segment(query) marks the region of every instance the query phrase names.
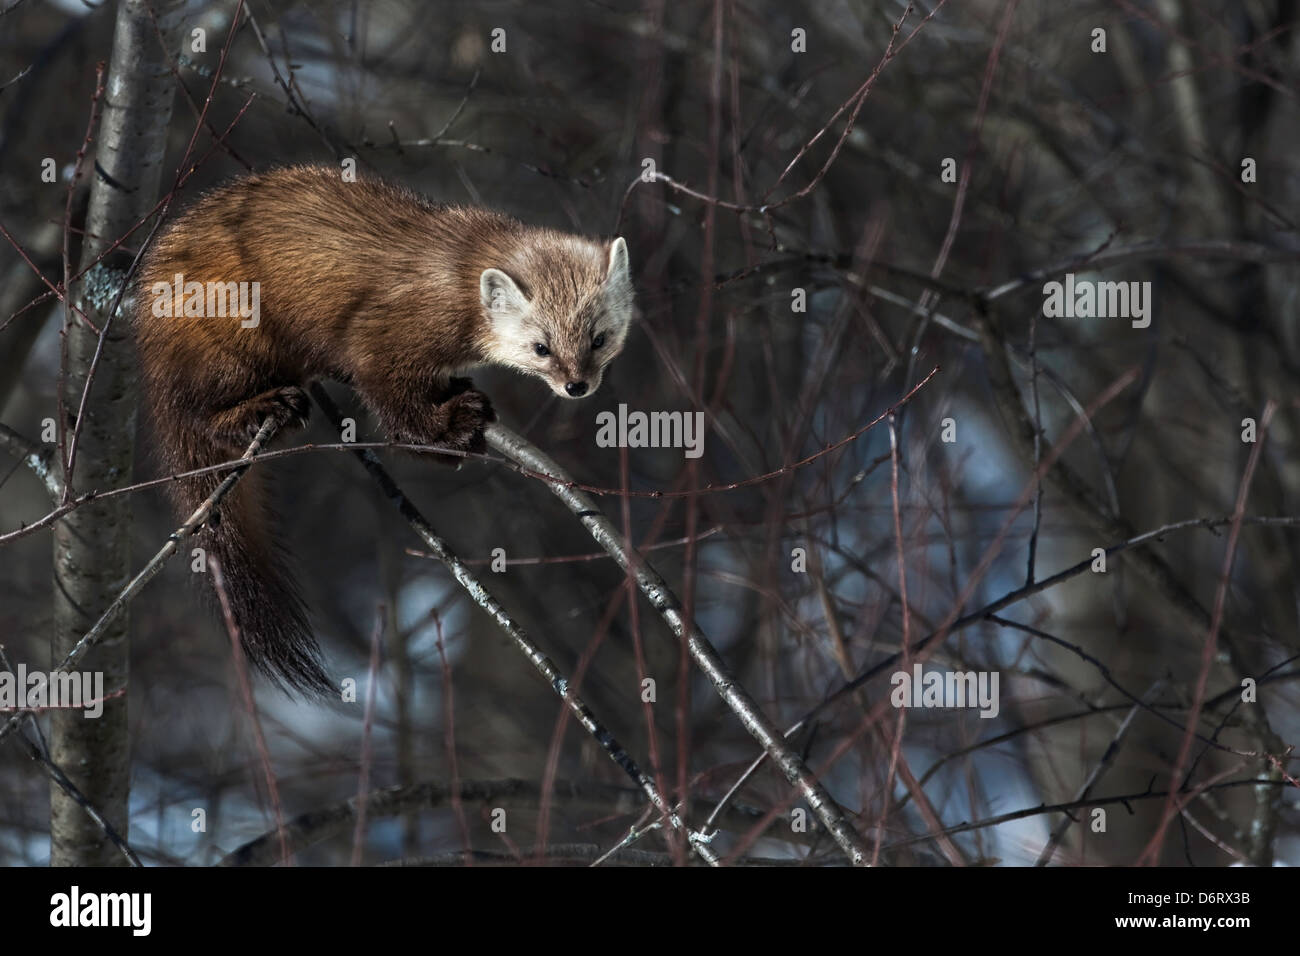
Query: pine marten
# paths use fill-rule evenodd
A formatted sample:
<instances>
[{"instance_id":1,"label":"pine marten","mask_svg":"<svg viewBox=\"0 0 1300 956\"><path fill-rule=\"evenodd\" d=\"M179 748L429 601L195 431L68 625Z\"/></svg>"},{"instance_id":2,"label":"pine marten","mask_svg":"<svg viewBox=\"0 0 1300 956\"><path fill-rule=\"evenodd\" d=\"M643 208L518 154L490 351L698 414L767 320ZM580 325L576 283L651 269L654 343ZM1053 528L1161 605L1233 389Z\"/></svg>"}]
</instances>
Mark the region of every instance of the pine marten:
<instances>
[{"instance_id":1,"label":"pine marten","mask_svg":"<svg viewBox=\"0 0 1300 956\"><path fill-rule=\"evenodd\" d=\"M237 459L269 415L285 430L304 424L310 407L304 387L318 377L347 383L359 394L391 440L471 451L484 449L483 427L495 417L489 399L456 373L489 362L541 377L560 397L577 398L595 392L610 361L621 351L634 310L627 246L621 237L607 243L534 226L482 208L437 204L399 186L372 179L346 180L336 167L292 166L241 178L206 194L161 234L141 262L135 322L144 393L165 468L174 473ZM262 476L254 469L223 500L200 540L220 560L245 653L264 674L289 689L321 693L332 691L304 607L270 529ZM213 492L221 474L172 482L177 509L187 516Z\"/></svg>"}]
</instances>

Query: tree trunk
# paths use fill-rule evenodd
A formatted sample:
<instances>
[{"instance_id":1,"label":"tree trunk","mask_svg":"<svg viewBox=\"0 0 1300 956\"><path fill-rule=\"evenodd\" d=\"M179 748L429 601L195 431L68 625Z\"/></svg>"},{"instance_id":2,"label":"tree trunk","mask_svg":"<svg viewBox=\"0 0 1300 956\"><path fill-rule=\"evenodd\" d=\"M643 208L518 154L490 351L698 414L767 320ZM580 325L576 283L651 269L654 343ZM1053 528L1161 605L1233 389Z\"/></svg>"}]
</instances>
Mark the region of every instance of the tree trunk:
<instances>
[{"instance_id":1,"label":"tree trunk","mask_svg":"<svg viewBox=\"0 0 1300 956\"><path fill-rule=\"evenodd\" d=\"M157 196L175 87L167 59L177 51L184 0L151 0L157 27L145 0L122 0L118 10L96 160L113 182L94 172L81 259L83 268L150 210ZM128 495L80 507L55 526L53 666L58 664L130 579L130 508ZM73 494L125 485L131 481L136 409L136 382L130 318L119 314L109 327L80 432L72 482ZM54 711L51 721L51 758L124 838L127 833L130 764L126 696L108 700L99 719L86 719L80 710ZM51 865L117 865L126 861L92 819L60 789L51 787ZM82 670L103 672L105 696L126 688L128 676L128 614L123 612L81 664ZM67 331L66 378L63 399L69 415L76 414L99 337L75 319ZM104 328L115 293L83 306L99 328ZM159 31L166 40L168 51L160 46Z\"/></svg>"}]
</instances>

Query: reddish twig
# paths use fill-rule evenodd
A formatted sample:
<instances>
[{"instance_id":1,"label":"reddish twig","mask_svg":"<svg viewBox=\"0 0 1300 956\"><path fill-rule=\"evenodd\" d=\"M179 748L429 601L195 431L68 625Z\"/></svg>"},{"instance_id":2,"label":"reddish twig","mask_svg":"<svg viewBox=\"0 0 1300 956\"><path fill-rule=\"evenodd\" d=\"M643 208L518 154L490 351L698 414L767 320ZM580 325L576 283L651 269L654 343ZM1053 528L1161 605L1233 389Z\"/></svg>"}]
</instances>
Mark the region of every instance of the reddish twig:
<instances>
[{"instance_id":1,"label":"reddish twig","mask_svg":"<svg viewBox=\"0 0 1300 956\"><path fill-rule=\"evenodd\" d=\"M370 789L370 774L373 752L373 722L378 690L381 639L384 629L386 617L385 606L381 603L378 608L376 624L372 633L369 659L367 699L364 712L355 823L351 859L351 866L356 867L361 866L366 823L366 798Z\"/></svg>"},{"instance_id":2,"label":"reddish twig","mask_svg":"<svg viewBox=\"0 0 1300 956\"><path fill-rule=\"evenodd\" d=\"M70 492L66 477L70 472L66 431L65 384L68 368L68 332L72 324L71 267L71 224L73 203L76 187L82 175L83 164L97 125L104 91L105 63L101 59L96 66L95 86L85 135L76 156L73 172L67 185L62 237L62 286L65 292L64 303L64 321L60 333L60 364L56 390L56 418L57 448L60 464L64 470L63 502L68 500Z\"/></svg>"},{"instance_id":3,"label":"reddish twig","mask_svg":"<svg viewBox=\"0 0 1300 956\"><path fill-rule=\"evenodd\" d=\"M453 813L457 820L467 858L467 866L472 866L472 840L461 794L461 784L456 744L454 694L454 684L452 678L452 666L446 654L442 620L441 615L435 613L433 617L437 635L435 645L438 652L441 668L441 682L443 702L444 740L448 763L450 786L450 801Z\"/></svg>"},{"instance_id":4,"label":"reddish twig","mask_svg":"<svg viewBox=\"0 0 1300 956\"><path fill-rule=\"evenodd\" d=\"M209 555L208 563L226 627L232 645L232 658L242 701L254 734L256 748L270 799L281 850L281 860L284 865L291 865L291 858L277 780L272 767L269 751L252 691L247 662L241 642L239 627L235 621L219 560L213 555Z\"/></svg>"},{"instance_id":5,"label":"reddish twig","mask_svg":"<svg viewBox=\"0 0 1300 956\"><path fill-rule=\"evenodd\" d=\"M1170 792L1154 834L1137 861L1139 865L1149 865L1159 860L1168 825L1181 807L1176 798L1176 790L1186 765L1205 696L1209 674L1216 653L1218 633L1221 625L1247 499L1262 451L1269 425L1278 405L1271 399L1265 404L1256 441L1251 449L1237 495L1208 633L1202 649L1201 665L1186 725L1170 779Z\"/></svg>"}]
</instances>

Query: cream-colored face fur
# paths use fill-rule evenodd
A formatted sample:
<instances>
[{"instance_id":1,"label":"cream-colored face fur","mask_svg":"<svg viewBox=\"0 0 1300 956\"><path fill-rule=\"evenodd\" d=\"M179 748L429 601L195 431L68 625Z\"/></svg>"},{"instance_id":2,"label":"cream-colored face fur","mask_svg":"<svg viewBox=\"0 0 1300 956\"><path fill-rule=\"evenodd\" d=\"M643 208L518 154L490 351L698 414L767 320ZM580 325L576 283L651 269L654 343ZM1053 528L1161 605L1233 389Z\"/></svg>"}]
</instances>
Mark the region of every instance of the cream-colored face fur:
<instances>
[{"instance_id":1,"label":"cream-colored face fur","mask_svg":"<svg viewBox=\"0 0 1300 956\"><path fill-rule=\"evenodd\" d=\"M620 237L611 242L601 262L601 246L581 240L569 240L571 245L539 263L528 264L533 276L519 276L519 281L501 269L487 268L480 275L481 302L491 330L490 359L541 378L562 398L579 398L593 394L601 383L606 367L622 350L634 308L626 242Z\"/></svg>"}]
</instances>

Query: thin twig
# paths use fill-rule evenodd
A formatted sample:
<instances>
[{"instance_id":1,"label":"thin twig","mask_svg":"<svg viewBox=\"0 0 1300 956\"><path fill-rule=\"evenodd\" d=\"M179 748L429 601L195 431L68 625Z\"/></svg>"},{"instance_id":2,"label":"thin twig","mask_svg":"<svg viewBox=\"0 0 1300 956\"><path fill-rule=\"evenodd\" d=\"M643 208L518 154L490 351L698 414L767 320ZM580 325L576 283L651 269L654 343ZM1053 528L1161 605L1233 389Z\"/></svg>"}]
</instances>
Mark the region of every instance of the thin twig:
<instances>
[{"instance_id":1,"label":"thin twig","mask_svg":"<svg viewBox=\"0 0 1300 956\"><path fill-rule=\"evenodd\" d=\"M105 86L106 64L101 60L96 66L96 80L86 132L75 159L74 169L67 185L62 235L62 288L68 293L71 288L71 253L72 213L77 184L81 178L85 158L98 123ZM62 473L66 476L71 474L66 432L65 383L68 367L68 338L72 323L72 297L69 293L64 299L64 319L60 334L61 355L58 384L56 390L56 411L57 445ZM65 479L63 493L65 501L69 494L69 484Z\"/></svg>"},{"instance_id":2,"label":"thin twig","mask_svg":"<svg viewBox=\"0 0 1300 956\"><path fill-rule=\"evenodd\" d=\"M62 483L55 469L51 468L52 451L31 441L4 425L0 423L0 446L11 452L20 462L28 467L44 487L52 502L57 504L62 496Z\"/></svg>"},{"instance_id":3,"label":"thin twig","mask_svg":"<svg viewBox=\"0 0 1300 956\"><path fill-rule=\"evenodd\" d=\"M366 825L366 795L369 791L373 746L372 733L375 707L378 694L377 684L379 672L381 639L385 624L385 607L380 603L375 627L372 633L368 673L368 689L363 721L362 746L358 782L357 819L354 831L351 865L357 867L361 865L363 844Z\"/></svg>"},{"instance_id":4,"label":"thin twig","mask_svg":"<svg viewBox=\"0 0 1300 956\"><path fill-rule=\"evenodd\" d=\"M713 494L761 484L800 469L858 439L915 396L941 370L937 366L901 399L874 419L843 438L800 460L775 470L730 483L702 485L695 491L638 491L589 485L570 480L568 487L601 496L641 497L659 499L686 497L692 494ZM394 449L495 461L527 477L548 481L551 477L530 470L516 462L437 446L389 442L307 444L260 454L253 461L262 461L319 450L355 452L374 449ZM180 479L237 468L237 462L216 464L103 492L92 491L64 504L17 530L0 535L0 545L29 534L52 523L77 507L92 500L109 498Z\"/></svg>"},{"instance_id":5,"label":"thin twig","mask_svg":"<svg viewBox=\"0 0 1300 956\"><path fill-rule=\"evenodd\" d=\"M947 828L943 835L951 836L1047 814L1068 812L1105 806L1119 805L1132 812L1130 804L1141 801L1168 798L1171 794L1167 790L1149 790L1142 792L1104 797L1090 797L1082 801L1072 801L1055 804L1044 804L1006 813L979 821L964 823ZM1235 780L1214 782L1197 788L1185 788L1176 793L1189 797L1195 797L1204 793L1246 786L1255 787L1277 787L1288 786L1284 782L1263 778L1248 778ZM937 838L937 834L927 833L906 838L887 845L885 850L893 850L930 841Z\"/></svg>"},{"instance_id":6,"label":"thin twig","mask_svg":"<svg viewBox=\"0 0 1300 956\"><path fill-rule=\"evenodd\" d=\"M434 619L437 635L435 644L441 665L444 733L444 743L448 763L452 811L457 820L466 853L472 851L472 840L460 793L460 778L459 761L455 744L456 734L454 686L452 678L452 666L446 654L442 620L435 610ZM648 812L654 808L647 807Z\"/></svg>"},{"instance_id":7,"label":"thin twig","mask_svg":"<svg viewBox=\"0 0 1300 956\"><path fill-rule=\"evenodd\" d=\"M447 781L441 779L372 791L365 798L371 819L390 818L398 815L452 806L453 795ZM289 821L286 825L292 851L297 853L332 836L349 832L356 817L357 798L353 796L337 803L314 808ZM636 813L644 805L640 788L601 782L556 780L553 790L569 806L603 810L613 806ZM457 787L456 798L465 803L492 806L537 806L541 800L541 787L536 781L515 779L498 780L465 780ZM219 866L267 865L278 858L277 833L268 831L238 847L219 862ZM737 821L751 819L756 814L751 808L733 815ZM792 842L805 842L787 834L786 839Z\"/></svg>"},{"instance_id":8,"label":"thin twig","mask_svg":"<svg viewBox=\"0 0 1300 956\"><path fill-rule=\"evenodd\" d=\"M1100 759L1074 797L1075 802L1085 801L1101 778L1113 762L1119 751L1136 715L1155 698L1163 686L1164 681L1156 681L1143 696L1142 702L1134 705L1122 721L1115 734ZM1044 867L1050 862L1066 832L1074 821L1068 812L1054 829L1035 864L1036 867Z\"/></svg>"},{"instance_id":9,"label":"thin twig","mask_svg":"<svg viewBox=\"0 0 1300 956\"><path fill-rule=\"evenodd\" d=\"M1188 759L1207 688L1209 673L1215 658L1217 642L1224 614L1227 593L1249 492L1262 452L1268 429L1278 404L1271 398L1266 404L1261 417L1258 437L1251 450L1239 487L1208 632L1202 648L1201 664L1193 696L1193 701L1170 779L1172 785L1177 786ZM1138 862L1158 861L1168 825L1181 805L1177 803L1175 791L1172 787L1155 833Z\"/></svg>"},{"instance_id":10,"label":"thin twig","mask_svg":"<svg viewBox=\"0 0 1300 956\"><path fill-rule=\"evenodd\" d=\"M281 863L286 866L290 865L291 859L284 823L284 817L277 779L273 770L270 754L253 693L246 657L243 650L240 631L234 616L220 562L214 554L208 557L208 565L219 601L223 618L231 644L235 671L243 704L253 730L256 749L267 787L279 842Z\"/></svg>"}]
</instances>

